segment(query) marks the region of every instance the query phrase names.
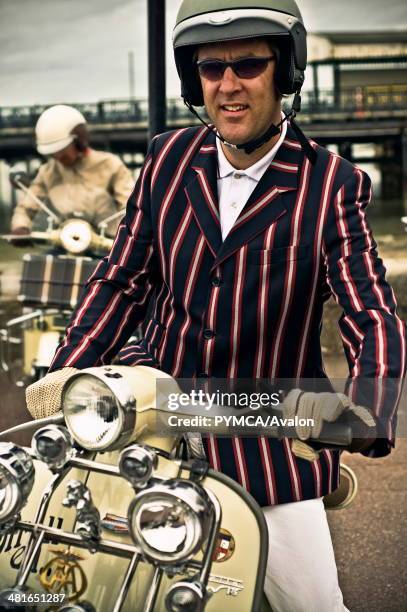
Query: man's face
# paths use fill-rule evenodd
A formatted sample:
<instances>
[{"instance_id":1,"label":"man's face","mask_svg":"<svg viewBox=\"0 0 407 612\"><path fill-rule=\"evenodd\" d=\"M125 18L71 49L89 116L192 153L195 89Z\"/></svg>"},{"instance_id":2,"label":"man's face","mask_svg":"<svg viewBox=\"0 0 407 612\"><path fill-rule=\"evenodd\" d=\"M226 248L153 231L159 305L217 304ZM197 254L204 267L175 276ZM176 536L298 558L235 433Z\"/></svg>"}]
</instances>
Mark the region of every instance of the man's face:
<instances>
[{"instance_id":1,"label":"man's face","mask_svg":"<svg viewBox=\"0 0 407 612\"><path fill-rule=\"evenodd\" d=\"M72 143L60 151L53 154L52 157L66 167L73 166L77 160L80 156L80 153L74 143Z\"/></svg>"},{"instance_id":2,"label":"man's face","mask_svg":"<svg viewBox=\"0 0 407 612\"><path fill-rule=\"evenodd\" d=\"M210 118L223 138L233 144L241 144L261 136L269 127L272 122L280 121L281 104L274 83L275 61L270 61L264 71L256 77L250 79L238 77L233 71L231 67L227 67L221 79L217 81L212 81L200 76L202 86L205 106ZM264 39L258 39L231 41L204 45L198 49L198 61L206 59L216 59L226 61L255 56L266 57L275 55Z\"/></svg>"}]
</instances>

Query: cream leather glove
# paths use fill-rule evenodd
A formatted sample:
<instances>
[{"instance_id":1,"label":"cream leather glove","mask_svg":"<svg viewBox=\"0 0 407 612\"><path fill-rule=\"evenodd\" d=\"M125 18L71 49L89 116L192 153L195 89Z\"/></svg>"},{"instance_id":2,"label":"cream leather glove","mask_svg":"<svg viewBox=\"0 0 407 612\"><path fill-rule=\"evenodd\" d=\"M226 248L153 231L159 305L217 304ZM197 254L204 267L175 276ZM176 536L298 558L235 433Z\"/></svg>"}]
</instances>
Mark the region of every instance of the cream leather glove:
<instances>
[{"instance_id":1,"label":"cream leather glove","mask_svg":"<svg viewBox=\"0 0 407 612\"><path fill-rule=\"evenodd\" d=\"M359 419L366 428L367 434L372 434L365 436L375 438L376 423L369 410L355 404L344 394L324 392L323 393L303 392L297 388L288 393L283 403L283 417L292 419L296 416L300 419L308 419L313 420L313 424L307 425L299 425L295 427L299 440L293 440L292 450L296 456L312 461L318 458L318 452L304 442L310 439L317 439L320 435L324 422L334 423L343 414L347 412L352 420Z\"/></svg>"},{"instance_id":2,"label":"cream leather glove","mask_svg":"<svg viewBox=\"0 0 407 612\"><path fill-rule=\"evenodd\" d=\"M27 408L34 419L44 418L52 415L60 410L61 398L62 389L66 381L74 374L80 370L72 367L66 367L49 374L27 387L26 392L26 400Z\"/></svg>"}]
</instances>

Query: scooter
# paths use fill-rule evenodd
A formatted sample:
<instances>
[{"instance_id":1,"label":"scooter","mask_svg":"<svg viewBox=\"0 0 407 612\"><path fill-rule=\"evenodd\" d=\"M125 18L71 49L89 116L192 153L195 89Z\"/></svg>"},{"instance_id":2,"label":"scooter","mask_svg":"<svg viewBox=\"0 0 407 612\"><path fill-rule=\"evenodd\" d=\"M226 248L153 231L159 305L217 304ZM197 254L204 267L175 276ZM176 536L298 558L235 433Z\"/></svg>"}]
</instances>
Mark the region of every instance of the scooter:
<instances>
[{"instance_id":1,"label":"scooter","mask_svg":"<svg viewBox=\"0 0 407 612\"><path fill-rule=\"evenodd\" d=\"M147 366L132 367L111 365L85 369L74 374L63 387L60 413L15 427L0 434L0 440L8 440L15 431L34 429L31 447L21 447L9 442L0 442L0 609L118 612L263 612L270 609L262 592L268 552L268 535L263 513L251 496L236 482L209 467L204 458L183 458L183 435L166 433L158 425L168 419L168 390L180 392L176 381L168 375ZM341 488L325 500L327 507L346 507L356 495L356 478L351 469L341 466ZM165 394L156 391L165 382Z\"/></svg>"},{"instance_id":2,"label":"scooter","mask_svg":"<svg viewBox=\"0 0 407 612\"><path fill-rule=\"evenodd\" d=\"M20 242L48 246L50 252L36 255L26 254L23 258L23 266L18 301L23 305L23 314L8 321L0 333L0 368L19 386L39 379L46 373L59 342L67 326L83 285L95 269L100 258L110 250L113 240L105 235L109 222L124 214L121 210L100 222L95 231L90 222L83 218L77 217L62 220L28 189L26 178L20 173L13 173L10 178L15 185L33 198L47 215L47 231L33 231L29 234L20 236L3 234L0 238L14 244ZM22 362L21 373L16 374L16 355L17 351Z\"/></svg>"}]
</instances>

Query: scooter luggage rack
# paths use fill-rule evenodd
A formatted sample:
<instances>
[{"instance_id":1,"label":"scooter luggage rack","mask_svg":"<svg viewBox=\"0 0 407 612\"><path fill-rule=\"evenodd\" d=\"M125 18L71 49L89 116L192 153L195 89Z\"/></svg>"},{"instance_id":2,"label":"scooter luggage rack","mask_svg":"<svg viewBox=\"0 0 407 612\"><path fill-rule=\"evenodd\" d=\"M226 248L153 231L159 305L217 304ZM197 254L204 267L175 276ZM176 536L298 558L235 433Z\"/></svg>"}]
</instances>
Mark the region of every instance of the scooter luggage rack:
<instances>
[{"instance_id":1,"label":"scooter luggage rack","mask_svg":"<svg viewBox=\"0 0 407 612\"><path fill-rule=\"evenodd\" d=\"M54 474L44 491L39 504L34 522L25 521L20 519L15 522L13 529L30 532L30 537L17 576L15 587L24 587L44 543L62 543L89 550L89 542L79 534L67 531L43 524L53 494L61 482L73 468L86 469L90 471L112 476L122 477L118 467L78 456L69 459L66 464L59 472ZM182 563L182 572L179 565L171 572L171 576L181 574L185 575L189 572L199 573L198 581L206 588L209 580L212 558L215 550L218 531L221 523L222 513L220 504L216 496L209 490L205 490L213 506L207 542L201 561L191 560ZM122 558L129 558L129 564L119 590L118 597L113 612L121 612L135 572L140 561L143 561L143 556L135 546L106 539L99 538L91 552L109 554ZM153 612L162 579L165 572L165 564L157 563L156 567L144 605L143 612ZM193 462L180 461L178 479L182 471L186 470L190 472L190 478L193 478ZM32 458L38 460L32 448L28 447L22 447ZM170 458L168 453L156 449L160 455ZM154 480L163 482L167 479L154 477Z\"/></svg>"},{"instance_id":2,"label":"scooter luggage rack","mask_svg":"<svg viewBox=\"0 0 407 612\"><path fill-rule=\"evenodd\" d=\"M21 345L23 340L10 334L10 330L18 328L23 328L24 324L38 320L44 319L45 317L60 314L61 311L57 309L37 309L35 311L18 316L8 321L4 327L0 329L0 369L8 375L10 381L17 386L23 386L23 382L12 376L12 366L11 345Z\"/></svg>"},{"instance_id":3,"label":"scooter luggage rack","mask_svg":"<svg viewBox=\"0 0 407 612\"><path fill-rule=\"evenodd\" d=\"M17 301L27 306L38 309L55 308L72 310L77 304L81 291L87 280L93 273L100 260L88 256L53 252L55 253L26 254L23 259L23 267L21 275L20 290Z\"/></svg>"}]
</instances>

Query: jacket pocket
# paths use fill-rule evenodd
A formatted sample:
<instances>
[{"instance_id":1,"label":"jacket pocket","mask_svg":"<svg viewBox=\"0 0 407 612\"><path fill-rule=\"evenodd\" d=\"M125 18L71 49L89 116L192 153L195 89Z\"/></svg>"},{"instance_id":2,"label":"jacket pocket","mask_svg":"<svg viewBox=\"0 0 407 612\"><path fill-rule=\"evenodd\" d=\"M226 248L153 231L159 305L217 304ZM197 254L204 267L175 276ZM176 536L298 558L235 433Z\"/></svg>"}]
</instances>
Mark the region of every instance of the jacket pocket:
<instances>
[{"instance_id":1,"label":"jacket pocket","mask_svg":"<svg viewBox=\"0 0 407 612\"><path fill-rule=\"evenodd\" d=\"M291 246L262 250L253 250L248 252L247 262L252 265L269 265L278 264L285 262L299 260L308 258L311 252L311 245L291 245Z\"/></svg>"}]
</instances>

